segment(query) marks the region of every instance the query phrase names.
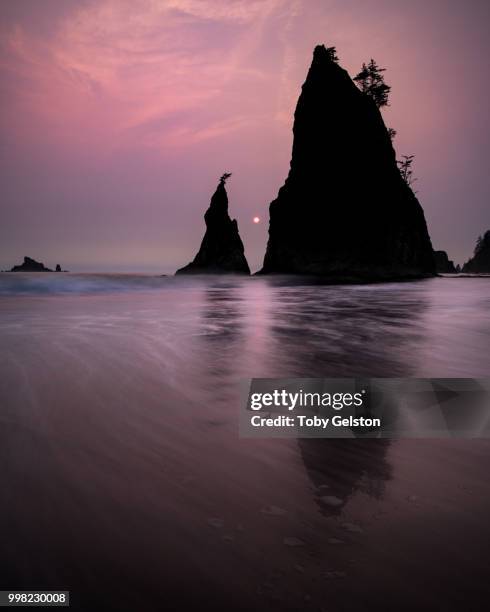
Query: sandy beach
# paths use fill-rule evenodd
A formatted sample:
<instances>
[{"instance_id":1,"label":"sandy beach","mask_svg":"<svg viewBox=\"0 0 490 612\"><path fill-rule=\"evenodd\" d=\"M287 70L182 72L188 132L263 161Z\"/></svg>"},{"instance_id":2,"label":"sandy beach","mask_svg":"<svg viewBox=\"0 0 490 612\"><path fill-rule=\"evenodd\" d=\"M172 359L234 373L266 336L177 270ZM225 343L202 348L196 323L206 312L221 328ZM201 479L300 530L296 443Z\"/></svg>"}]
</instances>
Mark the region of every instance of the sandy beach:
<instances>
[{"instance_id":1,"label":"sandy beach","mask_svg":"<svg viewBox=\"0 0 490 612\"><path fill-rule=\"evenodd\" d=\"M178 279L143 276L63 275L0 275L1 428L0 437L2 556L2 588L70 589L73 610L158 610L209 606L217 610L479 610L488 596L490 487L487 471L490 449L489 440L351 440L239 439L238 430L240 384L247 378L273 376L489 376L490 283L480 279L434 279L415 283L334 287L261 279Z\"/></svg>"}]
</instances>

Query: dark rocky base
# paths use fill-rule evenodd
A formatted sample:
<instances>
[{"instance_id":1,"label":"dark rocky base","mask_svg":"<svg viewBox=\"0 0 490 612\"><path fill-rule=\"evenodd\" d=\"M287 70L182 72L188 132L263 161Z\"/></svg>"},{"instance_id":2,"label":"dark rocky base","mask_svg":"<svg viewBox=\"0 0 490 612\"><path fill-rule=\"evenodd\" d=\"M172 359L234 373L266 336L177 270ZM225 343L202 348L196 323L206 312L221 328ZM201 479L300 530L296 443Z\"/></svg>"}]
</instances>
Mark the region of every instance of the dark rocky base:
<instances>
[{"instance_id":1,"label":"dark rocky base","mask_svg":"<svg viewBox=\"0 0 490 612\"><path fill-rule=\"evenodd\" d=\"M409 282L419 280L424 280L436 277L440 275L429 273L412 272L400 273L383 271L382 273L350 273L328 274L301 273L297 274L282 272L264 272L260 270L253 276L263 276L272 279L287 279L293 282L293 284L319 284L323 285L328 284L334 285L351 284L370 284L400 282Z\"/></svg>"},{"instance_id":2,"label":"dark rocky base","mask_svg":"<svg viewBox=\"0 0 490 612\"><path fill-rule=\"evenodd\" d=\"M486 278L490 278L490 272L488 273L461 273L453 274L449 275L449 274L442 276L445 278L473 278L471 279L480 278L484 279Z\"/></svg>"},{"instance_id":3,"label":"dark rocky base","mask_svg":"<svg viewBox=\"0 0 490 612\"><path fill-rule=\"evenodd\" d=\"M205 276L214 275L221 275L226 274L231 275L250 276L250 271L231 268L221 267L206 267L206 268L195 266L190 263L184 267L177 270L175 274L178 275L184 274L191 275L207 275Z\"/></svg>"}]
</instances>

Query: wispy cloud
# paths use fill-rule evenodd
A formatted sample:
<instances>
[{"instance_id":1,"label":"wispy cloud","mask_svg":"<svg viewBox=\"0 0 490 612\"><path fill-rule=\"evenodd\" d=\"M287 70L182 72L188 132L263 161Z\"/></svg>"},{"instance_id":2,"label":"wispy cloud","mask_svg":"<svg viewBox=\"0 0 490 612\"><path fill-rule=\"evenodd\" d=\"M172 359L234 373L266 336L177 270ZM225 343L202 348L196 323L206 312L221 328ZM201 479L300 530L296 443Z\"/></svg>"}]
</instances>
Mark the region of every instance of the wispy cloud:
<instances>
[{"instance_id":1,"label":"wispy cloud","mask_svg":"<svg viewBox=\"0 0 490 612\"><path fill-rule=\"evenodd\" d=\"M217 136L246 123L232 115L243 116L263 85L266 74L259 63L248 61L257 53L270 22L279 11L296 10L297 3L286 0L102 0L78 8L60 18L51 37L45 39L16 24L4 37L5 60L2 65L8 100L15 106L21 97L25 112L70 138L97 139L113 146L126 141L140 125L141 145L174 142L172 135L185 132L182 142L188 143ZM192 109L197 113L193 127L186 129L161 120ZM160 122L168 133L151 134L143 127ZM208 124L208 107L221 107L222 115Z\"/></svg>"}]
</instances>

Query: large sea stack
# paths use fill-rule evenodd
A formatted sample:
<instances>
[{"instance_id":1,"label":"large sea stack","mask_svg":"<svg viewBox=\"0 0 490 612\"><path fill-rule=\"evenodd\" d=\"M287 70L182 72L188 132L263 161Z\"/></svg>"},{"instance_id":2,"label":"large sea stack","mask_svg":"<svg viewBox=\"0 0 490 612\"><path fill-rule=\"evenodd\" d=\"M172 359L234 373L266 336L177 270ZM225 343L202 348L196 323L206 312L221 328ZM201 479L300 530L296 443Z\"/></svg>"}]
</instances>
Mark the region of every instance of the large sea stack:
<instances>
[{"instance_id":1,"label":"large sea stack","mask_svg":"<svg viewBox=\"0 0 490 612\"><path fill-rule=\"evenodd\" d=\"M487 230L484 235L478 238L473 257L469 261L464 264L462 272L467 273L490 273L490 230Z\"/></svg>"},{"instance_id":2,"label":"large sea stack","mask_svg":"<svg viewBox=\"0 0 490 612\"><path fill-rule=\"evenodd\" d=\"M206 227L206 231L199 250L193 261L181 269L177 270L176 274L250 274L250 270L244 254L244 247L239 234L237 221L230 218L228 212L228 200L225 183L230 174L224 174L220 180L217 188L211 199L210 205L204 216Z\"/></svg>"},{"instance_id":3,"label":"large sea stack","mask_svg":"<svg viewBox=\"0 0 490 612\"><path fill-rule=\"evenodd\" d=\"M358 89L345 70L340 67L324 45L315 47L312 63L296 107L293 130L294 138L289 174L276 199L270 205L269 239L261 273L314 274L341 280L381 280L399 278L415 278L434 274L435 268L433 253L423 211L413 192L400 175L390 137L375 101Z\"/></svg>"}]
</instances>

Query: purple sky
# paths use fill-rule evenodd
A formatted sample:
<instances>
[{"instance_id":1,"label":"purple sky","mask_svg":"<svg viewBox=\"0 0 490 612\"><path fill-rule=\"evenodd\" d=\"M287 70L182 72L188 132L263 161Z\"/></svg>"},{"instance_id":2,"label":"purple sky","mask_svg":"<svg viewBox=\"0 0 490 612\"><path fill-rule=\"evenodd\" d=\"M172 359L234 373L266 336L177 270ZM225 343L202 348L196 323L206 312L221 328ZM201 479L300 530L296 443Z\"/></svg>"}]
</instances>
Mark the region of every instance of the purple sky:
<instances>
[{"instance_id":1,"label":"purple sky","mask_svg":"<svg viewBox=\"0 0 490 612\"><path fill-rule=\"evenodd\" d=\"M391 106L383 111L386 123L398 131L394 144L398 154L415 154L416 189L426 215L434 247L445 250L459 263L470 256L477 236L490 227L490 182L488 170L489 114L490 2L483 0L51 0L19 0L0 3L0 110L1 182L0 269L10 268L27 254L53 267L57 262L72 270L172 272L194 257L204 231L203 215L222 172L234 172L228 184L231 217L236 217L252 270L260 266L267 241L268 206L287 175L292 141L292 113L316 43L337 46L340 62L353 75L371 56L387 69L386 80L392 87ZM263 221L253 223L255 214Z\"/></svg>"}]
</instances>

